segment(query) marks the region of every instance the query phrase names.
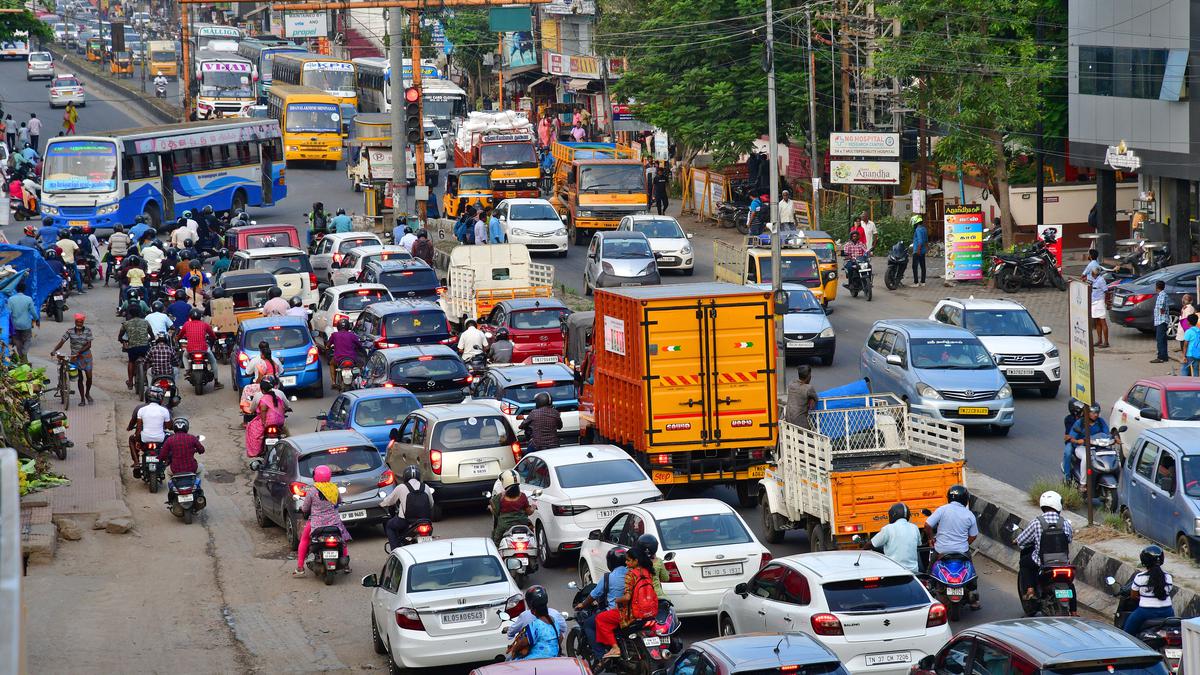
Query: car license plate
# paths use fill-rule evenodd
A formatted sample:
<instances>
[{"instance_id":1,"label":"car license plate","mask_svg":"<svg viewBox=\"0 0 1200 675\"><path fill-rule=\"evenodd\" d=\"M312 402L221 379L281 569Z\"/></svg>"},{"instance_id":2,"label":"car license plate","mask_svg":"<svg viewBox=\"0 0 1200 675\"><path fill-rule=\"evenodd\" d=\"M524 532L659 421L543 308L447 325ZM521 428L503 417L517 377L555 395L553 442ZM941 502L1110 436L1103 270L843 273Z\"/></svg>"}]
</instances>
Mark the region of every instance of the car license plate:
<instances>
[{"instance_id":1,"label":"car license plate","mask_svg":"<svg viewBox=\"0 0 1200 675\"><path fill-rule=\"evenodd\" d=\"M796 349L803 348L805 349L814 347L814 341L787 341L787 347Z\"/></svg>"},{"instance_id":2,"label":"car license plate","mask_svg":"<svg viewBox=\"0 0 1200 675\"><path fill-rule=\"evenodd\" d=\"M182 494L177 496L180 503L191 503L194 499L194 495L188 494Z\"/></svg>"},{"instance_id":3,"label":"car license plate","mask_svg":"<svg viewBox=\"0 0 1200 675\"><path fill-rule=\"evenodd\" d=\"M618 510L616 509L604 509L595 511L597 517L602 520L607 520L615 516Z\"/></svg>"},{"instance_id":4,"label":"car license plate","mask_svg":"<svg viewBox=\"0 0 1200 675\"><path fill-rule=\"evenodd\" d=\"M964 595L964 589L960 587L955 588L947 588L946 590L947 596L952 597L956 597Z\"/></svg>"},{"instance_id":5,"label":"car license plate","mask_svg":"<svg viewBox=\"0 0 1200 675\"><path fill-rule=\"evenodd\" d=\"M322 551L322 557L327 560L336 560L339 556L339 551Z\"/></svg>"},{"instance_id":6,"label":"car license plate","mask_svg":"<svg viewBox=\"0 0 1200 675\"><path fill-rule=\"evenodd\" d=\"M639 286L642 285L635 282L624 282L620 284L623 287L630 287Z\"/></svg>"},{"instance_id":7,"label":"car license plate","mask_svg":"<svg viewBox=\"0 0 1200 675\"><path fill-rule=\"evenodd\" d=\"M1005 373L1006 375L1017 376L1030 376L1034 375L1036 371L1033 369L1008 369Z\"/></svg>"},{"instance_id":8,"label":"car license plate","mask_svg":"<svg viewBox=\"0 0 1200 675\"><path fill-rule=\"evenodd\" d=\"M989 414L988 408L984 407L958 407L958 415L964 415L985 416Z\"/></svg>"},{"instance_id":9,"label":"car license plate","mask_svg":"<svg viewBox=\"0 0 1200 675\"><path fill-rule=\"evenodd\" d=\"M1073 597L1073 590L1068 588L1066 589L1055 589L1055 599L1069 599Z\"/></svg>"},{"instance_id":10,"label":"car license plate","mask_svg":"<svg viewBox=\"0 0 1200 675\"><path fill-rule=\"evenodd\" d=\"M479 464L470 465L469 470L470 475L477 476L486 475L490 473L490 464L486 463Z\"/></svg>"},{"instance_id":11,"label":"car license plate","mask_svg":"<svg viewBox=\"0 0 1200 675\"><path fill-rule=\"evenodd\" d=\"M296 385L297 380L296 376L281 376L280 379L280 384L285 387L291 387Z\"/></svg>"},{"instance_id":12,"label":"car license plate","mask_svg":"<svg viewBox=\"0 0 1200 675\"><path fill-rule=\"evenodd\" d=\"M535 356L531 358L531 363L534 364L557 363L560 360L555 356L550 356L544 355L542 356Z\"/></svg>"},{"instance_id":13,"label":"car license plate","mask_svg":"<svg viewBox=\"0 0 1200 675\"><path fill-rule=\"evenodd\" d=\"M347 521L361 519L365 518L367 514L366 510L361 509L357 510L338 513L342 521Z\"/></svg>"},{"instance_id":14,"label":"car license plate","mask_svg":"<svg viewBox=\"0 0 1200 675\"><path fill-rule=\"evenodd\" d=\"M708 578L739 575L743 574L744 568L742 563L737 564L717 565L710 565L701 568L701 574L702 578Z\"/></svg>"},{"instance_id":15,"label":"car license plate","mask_svg":"<svg viewBox=\"0 0 1200 675\"><path fill-rule=\"evenodd\" d=\"M87 220L69 220L68 223L69 226L86 226L89 224Z\"/></svg>"},{"instance_id":16,"label":"car license plate","mask_svg":"<svg viewBox=\"0 0 1200 675\"><path fill-rule=\"evenodd\" d=\"M869 666L912 662L910 652L895 652L893 653L865 655L865 664Z\"/></svg>"},{"instance_id":17,"label":"car license plate","mask_svg":"<svg viewBox=\"0 0 1200 675\"><path fill-rule=\"evenodd\" d=\"M748 471L749 478L754 479L762 479L765 475L766 465L763 465L759 465L751 466Z\"/></svg>"},{"instance_id":18,"label":"car license plate","mask_svg":"<svg viewBox=\"0 0 1200 675\"><path fill-rule=\"evenodd\" d=\"M1164 656L1169 659L1180 659L1182 655L1182 649L1177 648L1173 649L1172 648L1164 649Z\"/></svg>"},{"instance_id":19,"label":"car license plate","mask_svg":"<svg viewBox=\"0 0 1200 675\"><path fill-rule=\"evenodd\" d=\"M484 618L484 614L483 610L474 610L469 611L445 613L441 615L441 624L452 624L472 622L481 622Z\"/></svg>"},{"instance_id":20,"label":"car license plate","mask_svg":"<svg viewBox=\"0 0 1200 675\"><path fill-rule=\"evenodd\" d=\"M643 644L648 647L657 647L661 645L661 637L644 637L643 640Z\"/></svg>"},{"instance_id":21,"label":"car license plate","mask_svg":"<svg viewBox=\"0 0 1200 675\"><path fill-rule=\"evenodd\" d=\"M1124 305L1126 301L1125 296L1114 296L1112 302L1112 307L1120 307Z\"/></svg>"},{"instance_id":22,"label":"car license plate","mask_svg":"<svg viewBox=\"0 0 1200 675\"><path fill-rule=\"evenodd\" d=\"M88 266L84 263L77 263L76 268L81 271L86 271Z\"/></svg>"},{"instance_id":23,"label":"car license plate","mask_svg":"<svg viewBox=\"0 0 1200 675\"><path fill-rule=\"evenodd\" d=\"M194 363L196 364L192 364L191 368L194 370L202 370L205 368L205 364L201 363Z\"/></svg>"}]
</instances>

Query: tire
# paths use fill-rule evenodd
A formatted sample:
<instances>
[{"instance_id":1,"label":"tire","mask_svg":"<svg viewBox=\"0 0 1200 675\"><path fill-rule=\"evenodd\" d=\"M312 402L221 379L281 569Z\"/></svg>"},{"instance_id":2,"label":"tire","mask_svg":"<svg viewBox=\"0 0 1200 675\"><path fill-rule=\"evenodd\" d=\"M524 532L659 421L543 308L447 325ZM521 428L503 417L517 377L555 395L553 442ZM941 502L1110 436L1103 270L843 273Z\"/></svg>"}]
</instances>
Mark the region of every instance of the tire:
<instances>
[{"instance_id":1,"label":"tire","mask_svg":"<svg viewBox=\"0 0 1200 675\"><path fill-rule=\"evenodd\" d=\"M58 460L65 460L67 453L67 446L65 442L60 441L56 441L54 446L53 451Z\"/></svg>"},{"instance_id":2,"label":"tire","mask_svg":"<svg viewBox=\"0 0 1200 675\"><path fill-rule=\"evenodd\" d=\"M535 535L538 548L538 556L539 566L546 568L556 567L561 559L557 553L551 553L551 549L543 527L539 524L536 529Z\"/></svg>"},{"instance_id":3,"label":"tire","mask_svg":"<svg viewBox=\"0 0 1200 675\"><path fill-rule=\"evenodd\" d=\"M63 314L62 307L56 303L55 303L52 309L52 315L55 321L62 324L63 318Z\"/></svg>"},{"instance_id":4,"label":"tire","mask_svg":"<svg viewBox=\"0 0 1200 675\"><path fill-rule=\"evenodd\" d=\"M435 502L431 510L431 520L434 522L438 522L442 520L444 516L442 506L435 501Z\"/></svg>"},{"instance_id":5,"label":"tire","mask_svg":"<svg viewBox=\"0 0 1200 675\"><path fill-rule=\"evenodd\" d=\"M755 508L758 504L758 494L754 489L756 485L748 481L740 481L736 483L735 489L737 494L739 505L743 508Z\"/></svg>"},{"instance_id":6,"label":"tire","mask_svg":"<svg viewBox=\"0 0 1200 675\"><path fill-rule=\"evenodd\" d=\"M200 376L196 375L192 375L194 388L194 392L196 396L202 396L204 392L204 383L202 375Z\"/></svg>"},{"instance_id":7,"label":"tire","mask_svg":"<svg viewBox=\"0 0 1200 675\"><path fill-rule=\"evenodd\" d=\"M380 635L373 611L372 610L371 621L373 648L376 654L382 655L387 653L387 648Z\"/></svg>"},{"instance_id":8,"label":"tire","mask_svg":"<svg viewBox=\"0 0 1200 675\"><path fill-rule=\"evenodd\" d=\"M726 637L736 635L736 631L731 620L728 616L722 615L719 620L719 637Z\"/></svg>"},{"instance_id":9,"label":"tire","mask_svg":"<svg viewBox=\"0 0 1200 675\"><path fill-rule=\"evenodd\" d=\"M740 234L744 235L748 235L750 232L750 228L748 224L745 220L740 219L736 221L736 228Z\"/></svg>"},{"instance_id":10,"label":"tire","mask_svg":"<svg viewBox=\"0 0 1200 675\"><path fill-rule=\"evenodd\" d=\"M1186 535L1181 533L1177 535L1175 551L1177 554L1191 561L1194 557L1190 541Z\"/></svg>"},{"instance_id":11,"label":"tire","mask_svg":"<svg viewBox=\"0 0 1200 675\"><path fill-rule=\"evenodd\" d=\"M889 270L885 275L884 279L886 288L890 291L896 290L899 286L898 276Z\"/></svg>"},{"instance_id":12,"label":"tire","mask_svg":"<svg viewBox=\"0 0 1200 675\"><path fill-rule=\"evenodd\" d=\"M70 398L70 381L68 378L65 383L60 384L58 391L58 396L62 405L65 410L69 410Z\"/></svg>"},{"instance_id":13,"label":"tire","mask_svg":"<svg viewBox=\"0 0 1200 675\"><path fill-rule=\"evenodd\" d=\"M1059 390L1059 385L1055 385L1046 387L1042 387L1039 391L1040 395L1044 398L1052 399L1057 397Z\"/></svg>"},{"instance_id":14,"label":"tire","mask_svg":"<svg viewBox=\"0 0 1200 675\"><path fill-rule=\"evenodd\" d=\"M285 525L285 534L289 549L294 550L298 550L300 528L296 522L296 518L287 512L287 504L285 503L282 507L284 513ZM298 561L298 566L303 566L303 561Z\"/></svg>"},{"instance_id":15,"label":"tire","mask_svg":"<svg viewBox=\"0 0 1200 675\"><path fill-rule=\"evenodd\" d=\"M192 524L194 517L194 513L192 509L188 508L189 509L183 509L183 514L182 519L185 524Z\"/></svg>"},{"instance_id":16,"label":"tire","mask_svg":"<svg viewBox=\"0 0 1200 675\"><path fill-rule=\"evenodd\" d=\"M159 488L160 482L157 471L152 471L148 479L148 484L149 490L151 494L156 494Z\"/></svg>"},{"instance_id":17,"label":"tire","mask_svg":"<svg viewBox=\"0 0 1200 675\"><path fill-rule=\"evenodd\" d=\"M808 529L810 549L811 552L819 552L831 550L831 544L828 531L823 524L817 523L813 523Z\"/></svg>"},{"instance_id":18,"label":"tire","mask_svg":"<svg viewBox=\"0 0 1200 675\"><path fill-rule=\"evenodd\" d=\"M256 490L253 497L255 520L257 525L261 528L268 528L272 523L262 507L263 506Z\"/></svg>"},{"instance_id":19,"label":"tire","mask_svg":"<svg viewBox=\"0 0 1200 675\"><path fill-rule=\"evenodd\" d=\"M523 590L525 590L528 579L528 575L523 573L516 572L512 573L513 580L517 587Z\"/></svg>"},{"instance_id":20,"label":"tire","mask_svg":"<svg viewBox=\"0 0 1200 675\"><path fill-rule=\"evenodd\" d=\"M829 354L825 354L820 356L820 361L822 365L827 367L832 365L834 360L834 353L830 352Z\"/></svg>"},{"instance_id":21,"label":"tire","mask_svg":"<svg viewBox=\"0 0 1200 675\"><path fill-rule=\"evenodd\" d=\"M337 575L326 569L323 575L324 584L327 586L331 586L334 582Z\"/></svg>"},{"instance_id":22,"label":"tire","mask_svg":"<svg viewBox=\"0 0 1200 675\"><path fill-rule=\"evenodd\" d=\"M872 300L873 294L873 285L870 281L864 285L863 291L865 299L869 302Z\"/></svg>"},{"instance_id":23,"label":"tire","mask_svg":"<svg viewBox=\"0 0 1200 675\"><path fill-rule=\"evenodd\" d=\"M779 544L784 540L785 531L774 528L772 514L767 505L768 503L765 491L760 491L759 495L760 509L760 515L764 541L770 544Z\"/></svg>"},{"instance_id":24,"label":"tire","mask_svg":"<svg viewBox=\"0 0 1200 675\"><path fill-rule=\"evenodd\" d=\"M141 364L137 363L134 368L135 384L135 393L139 399L143 398L146 388L145 375L145 371Z\"/></svg>"},{"instance_id":25,"label":"tire","mask_svg":"<svg viewBox=\"0 0 1200 675\"><path fill-rule=\"evenodd\" d=\"M693 276L695 271L695 267L691 268L690 268L683 270L683 275L686 276Z\"/></svg>"},{"instance_id":26,"label":"tire","mask_svg":"<svg viewBox=\"0 0 1200 675\"><path fill-rule=\"evenodd\" d=\"M577 566L579 583L580 589L592 583L592 578L589 566L586 561L581 558Z\"/></svg>"},{"instance_id":27,"label":"tire","mask_svg":"<svg viewBox=\"0 0 1200 675\"><path fill-rule=\"evenodd\" d=\"M1015 293L1019 291L1021 287L1020 279L1010 272L1003 272L996 278L996 286L1006 293Z\"/></svg>"},{"instance_id":28,"label":"tire","mask_svg":"<svg viewBox=\"0 0 1200 675\"><path fill-rule=\"evenodd\" d=\"M855 288L851 288L850 290L852 297L857 298L859 293L859 290Z\"/></svg>"},{"instance_id":29,"label":"tire","mask_svg":"<svg viewBox=\"0 0 1200 675\"><path fill-rule=\"evenodd\" d=\"M588 647L584 633L578 626L570 628L566 637L564 645L567 657L578 657L587 660L588 654Z\"/></svg>"},{"instance_id":30,"label":"tire","mask_svg":"<svg viewBox=\"0 0 1200 675\"><path fill-rule=\"evenodd\" d=\"M1050 275L1052 284L1058 291L1067 291L1067 285L1061 274L1056 270Z\"/></svg>"}]
</instances>

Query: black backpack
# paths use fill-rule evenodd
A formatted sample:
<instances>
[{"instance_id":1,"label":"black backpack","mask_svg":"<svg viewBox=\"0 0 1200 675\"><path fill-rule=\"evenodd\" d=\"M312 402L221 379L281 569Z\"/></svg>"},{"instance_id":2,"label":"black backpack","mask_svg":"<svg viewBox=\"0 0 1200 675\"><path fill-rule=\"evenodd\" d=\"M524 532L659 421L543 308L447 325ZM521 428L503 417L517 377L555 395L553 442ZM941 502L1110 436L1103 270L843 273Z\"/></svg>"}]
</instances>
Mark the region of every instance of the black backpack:
<instances>
[{"instance_id":1,"label":"black backpack","mask_svg":"<svg viewBox=\"0 0 1200 675\"><path fill-rule=\"evenodd\" d=\"M1069 539L1063 526L1062 515L1053 522L1049 522L1044 516L1038 516L1041 523L1041 532L1039 544L1039 550L1042 566L1061 564L1069 563Z\"/></svg>"},{"instance_id":2,"label":"black backpack","mask_svg":"<svg viewBox=\"0 0 1200 675\"><path fill-rule=\"evenodd\" d=\"M404 516L406 521L413 522L420 520L431 520L432 516L429 496L425 492L423 483L419 489L413 489L409 481L405 481L404 484L409 491L406 497Z\"/></svg>"}]
</instances>

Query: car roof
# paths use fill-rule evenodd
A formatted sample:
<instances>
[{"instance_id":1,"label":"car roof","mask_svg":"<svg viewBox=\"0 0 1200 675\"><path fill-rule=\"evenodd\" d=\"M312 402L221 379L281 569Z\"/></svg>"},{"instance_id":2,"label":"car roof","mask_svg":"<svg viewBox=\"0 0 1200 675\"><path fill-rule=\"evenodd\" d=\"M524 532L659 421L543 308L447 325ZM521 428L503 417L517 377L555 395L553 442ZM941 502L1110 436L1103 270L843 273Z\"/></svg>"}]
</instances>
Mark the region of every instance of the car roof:
<instances>
[{"instance_id":1,"label":"car roof","mask_svg":"<svg viewBox=\"0 0 1200 675\"><path fill-rule=\"evenodd\" d=\"M503 201L506 203L511 204L540 204L552 206L548 200L540 198L510 198Z\"/></svg>"},{"instance_id":2,"label":"car roof","mask_svg":"<svg viewBox=\"0 0 1200 675\"><path fill-rule=\"evenodd\" d=\"M560 362L556 363L534 364L518 364L494 366L488 370L495 373L503 380L506 385L521 384L547 379L565 379L574 380L574 372L568 367Z\"/></svg>"},{"instance_id":3,"label":"car roof","mask_svg":"<svg viewBox=\"0 0 1200 675\"><path fill-rule=\"evenodd\" d=\"M911 576L912 572L890 558L871 551L851 551L847 550L796 554L775 559L785 561L791 565L809 572L820 577L822 582L827 582L860 579L866 576L899 575Z\"/></svg>"},{"instance_id":4,"label":"car roof","mask_svg":"<svg viewBox=\"0 0 1200 675\"><path fill-rule=\"evenodd\" d=\"M294 445L302 456L330 448L353 445L372 445L372 442L359 432L352 430L328 430L287 436L288 440Z\"/></svg>"},{"instance_id":5,"label":"car roof","mask_svg":"<svg viewBox=\"0 0 1200 675\"><path fill-rule=\"evenodd\" d=\"M382 316L395 313L418 311L433 310L442 311L439 304L432 301L402 298L388 301L373 303L367 306L363 311Z\"/></svg>"},{"instance_id":6,"label":"car roof","mask_svg":"<svg viewBox=\"0 0 1200 675\"><path fill-rule=\"evenodd\" d=\"M377 244L373 245L359 246L351 249L348 253L354 253L361 256L371 255L377 253L390 252L399 252L410 253L408 249L398 244Z\"/></svg>"},{"instance_id":7,"label":"car roof","mask_svg":"<svg viewBox=\"0 0 1200 675\"><path fill-rule=\"evenodd\" d=\"M612 230L598 231L596 235L604 239L631 239L646 240L646 235L640 232L632 231Z\"/></svg>"},{"instance_id":8,"label":"car roof","mask_svg":"<svg viewBox=\"0 0 1200 675\"><path fill-rule=\"evenodd\" d=\"M340 295L361 290L380 290L387 291L387 287L381 284L375 283L357 283L342 284L328 287L325 289L335 294Z\"/></svg>"},{"instance_id":9,"label":"car roof","mask_svg":"<svg viewBox=\"0 0 1200 675\"><path fill-rule=\"evenodd\" d=\"M298 248L292 247L268 247L264 248L257 248L241 249L234 254L252 258L264 258L279 255L307 255L307 253Z\"/></svg>"},{"instance_id":10,"label":"car roof","mask_svg":"<svg viewBox=\"0 0 1200 675\"><path fill-rule=\"evenodd\" d=\"M927 319L888 319L875 322L872 330L885 327L904 332L911 337L936 337L957 336L975 338L974 334L964 328L958 327Z\"/></svg>"},{"instance_id":11,"label":"car roof","mask_svg":"<svg viewBox=\"0 0 1200 675\"><path fill-rule=\"evenodd\" d=\"M503 417L496 407L481 403L473 402L469 400L456 404L437 404L425 406L414 412L420 412L434 420L450 420L476 416L481 417Z\"/></svg>"},{"instance_id":12,"label":"car roof","mask_svg":"<svg viewBox=\"0 0 1200 675\"><path fill-rule=\"evenodd\" d=\"M643 221L669 220L678 222L678 220L672 216L668 215L659 215L647 213L642 213L640 214L631 214L625 217L630 218L633 222Z\"/></svg>"},{"instance_id":13,"label":"car roof","mask_svg":"<svg viewBox=\"0 0 1200 675\"><path fill-rule=\"evenodd\" d=\"M295 327L308 328L307 320L301 317L284 315L286 316L259 317L242 320L240 326L243 332L255 329L269 328L274 326L287 327Z\"/></svg>"},{"instance_id":14,"label":"car roof","mask_svg":"<svg viewBox=\"0 0 1200 675\"><path fill-rule=\"evenodd\" d=\"M408 389L401 387L370 387L372 388L358 389L342 392L341 396L351 401L370 400L382 398L400 397L407 398L417 398Z\"/></svg>"},{"instance_id":15,"label":"car roof","mask_svg":"<svg viewBox=\"0 0 1200 675\"><path fill-rule=\"evenodd\" d=\"M773 671L783 666L798 665L812 665L839 661L836 654L812 636L797 632L782 633L752 633L712 638L693 643L692 647L725 661L731 672L748 671Z\"/></svg>"},{"instance_id":16,"label":"car roof","mask_svg":"<svg viewBox=\"0 0 1200 675\"><path fill-rule=\"evenodd\" d=\"M427 355L440 356L454 356L458 353L446 345L438 344L431 344L427 345L407 345L377 350L376 353L381 354L387 363L391 363L395 361Z\"/></svg>"},{"instance_id":17,"label":"car roof","mask_svg":"<svg viewBox=\"0 0 1200 675\"><path fill-rule=\"evenodd\" d=\"M781 286L783 290L791 292L796 292L803 291L812 294L811 289L802 284L790 282L784 282ZM773 285L768 283L766 284L746 284L750 287L766 291L773 291Z\"/></svg>"},{"instance_id":18,"label":"car roof","mask_svg":"<svg viewBox=\"0 0 1200 675\"><path fill-rule=\"evenodd\" d=\"M251 225L246 225L231 227L226 230L226 234L231 233L237 234L246 232L265 231L279 230L285 228L296 230L296 226L288 224L255 224Z\"/></svg>"},{"instance_id":19,"label":"car roof","mask_svg":"<svg viewBox=\"0 0 1200 675\"><path fill-rule=\"evenodd\" d=\"M431 541L418 543L392 549L392 556L409 558L409 561L420 563L446 559L452 556L457 557L487 555L499 555L495 545L489 537L463 537L461 538L437 539Z\"/></svg>"},{"instance_id":20,"label":"car roof","mask_svg":"<svg viewBox=\"0 0 1200 675\"><path fill-rule=\"evenodd\" d=\"M1187 391L1200 389L1200 379L1188 376L1156 376L1152 377L1139 378L1137 383L1152 384L1169 391Z\"/></svg>"},{"instance_id":21,"label":"car roof","mask_svg":"<svg viewBox=\"0 0 1200 675\"><path fill-rule=\"evenodd\" d=\"M377 234L370 232L352 231L350 232L337 232L325 234L325 237L334 240L361 238L371 238L382 241Z\"/></svg>"},{"instance_id":22,"label":"car roof","mask_svg":"<svg viewBox=\"0 0 1200 675\"><path fill-rule=\"evenodd\" d=\"M496 303L496 306L502 306L509 310L518 310L542 308L545 309L567 309L566 305L561 301L555 298L521 298L504 300Z\"/></svg>"},{"instance_id":23,"label":"car roof","mask_svg":"<svg viewBox=\"0 0 1200 675\"><path fill-rule=\"evenodd\" d=\"M71 78L78 79L74 74L68 73L56 73L55 78L56 79Z\"/></svg>"},{"instance_id":24,"label":"car roof","mask_svg":"<svg viewBox=\"0 0 1200 675\"><path fill-rule=\"evenodd\" d=\"M997 621L968 628L958 634L983 637L1000 642L1021 653L1040 668L1103 659L1105 663L1117 658L1161 657L1161 655L1121 629L1106 623L1075 617L1039 617Z\"/></svg>"},{"instance_id":25,"label":"car roof","mask_svg":"<svg viewBox=\"0 0 1200 675\"><path fill-rule=\"evenodd\" d=\"M583 463L583 462L617 459L630 459L629 454L620 448L612 445L580 445L576 446L565 446L538 451L535 455L551 467Z\"/></svg>"},{"instance_id":26,"label":"car roof","mask_svg":"<svg viewBox=\"0 0 1200 675\"><path fill-rule=\"evenodd\" d=\"M944 301L961 305L966 309L976 309L985 310L1002 309L1006 310L1017 309L1026 309L1024 305L1014 300L1003 298L974 298L973 296L966 298L950 297L944 298Z\"/></svg>"},{"instance_id":27,"label":"car roof","mask_svg":"<svg viewBox=\"0 0 1200 675\"><path fill-rule=\"evenodd\" d=\"M397 259L373 260L367 263L367 266L373 266L377 267L382 271L387 271L393 269L402 269L417 268L432 269L422 260L414 258L412 259Z\"/></svg>"},{"instance_id":28,"label":"car roof","mask_svg":"<svg viewBox=\"0 0 1200 675\"><path fill-rule=\"evenodd\" d=\"M1193 426L1183 427L1161 427L1149 428L1142 431L1140 436L1146 438L1153 436L1181 451L1185 455L1200 455L1200 445L1197 441L1200 437L1197 433L1197 428Z\"/></svg>"},{"instance_id":29,"label":"car roof","mask_svg":"<svg viewBox=\"0 0 1200 675\"><path fill-rule=\"evenodd\" d=\"M726 503L712 498L690 498L641 504L637 507L643 509L656 520L689 516L720 513L734 513L733 509Z\"/></svg>"}]
</instances>

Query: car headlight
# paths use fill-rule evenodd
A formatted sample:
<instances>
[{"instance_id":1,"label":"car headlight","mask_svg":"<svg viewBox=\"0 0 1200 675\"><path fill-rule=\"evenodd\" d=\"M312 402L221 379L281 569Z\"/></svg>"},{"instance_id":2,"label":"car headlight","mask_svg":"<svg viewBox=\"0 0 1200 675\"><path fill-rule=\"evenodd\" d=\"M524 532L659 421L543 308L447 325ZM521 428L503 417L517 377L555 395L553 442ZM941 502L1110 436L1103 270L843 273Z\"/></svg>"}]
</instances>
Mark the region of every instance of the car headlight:
<instances>
[{"instance_id":1,"label":"car headlight","mask_svg":"<svg viewBox=\"0 0 1200 675\"><path fill-rule=\"evenodd\" d=\"M529 233L525 230L518 228L513 228L509 231L511 235L520 237L529 236Z\"/></svg>"},{"instance_id":2,"label":"car headlight","mask_svg":"<svg viewBox=\"0 0 1200 675\"><path fill-rule=\"evenodd\" d=\"M1012 395L1012 388L1007 383L998 391L997 396L999 398L1010 398Z\"/></svg>"},{"instance_id":3,"label":"car headlight","mask_svg":"<svg viewBox=\"0 0 1200 675\"><path fill-rule=\"evenodd\" d=\"M41 206L41 211L44 215L48 215L55 216L59 215L59 210L56 206L48 205L43 203Z\"/></svg>"},{"instance_id":4,"label":"car headlight","mask_svg":"<svg viewBox=\"0 0 1200 675\"><path fill-rule=\"evenodd\" d=\"M1057 348L1053 348L1046 352L1046 357L1051 359L1055 358L1059 358L1059 351Z\"/></svg>"},{"instance_id":5,"label":"car headlight","mask_svg":"<svg viewBox=\"0 0 1200 675\"><path fill-rule=\"evenodd\" d=\"M117 212L119 209L119 203L114 203L97 208L97 215L105 215Z\"/></svg>"},{"instance_id":6,"label":"car headlight","mask_svg":"<svg viewBox=\"0 0 1200 675\"><path fill-rule=\"evenodd\" d=\"M825 328L819 333L818 337L823 338L833 338L835 335L834 330L831 326Z\"/></svg>"},{"instance_id":7,"label":"car headlight","mask_svg":"<svg viewBox=\"0 0 1200 675\"><path fill-rule=\"evenodd\" d=\"M651 261L639 272L638 276L642 276L650 274L656 271L656 262Z\"/></svg>"},{"instance_id":8,"label":"car headlight","mask_svg":"<svg viewBox=\"0 0 1200 675\"><path fill-rule=\"evenodd\" d=\"M553 236L567 236L567 230L565 227L561 227L554 231Z\"/></svg>"},{"instance_id":9,"label":"car headlight","mask_svg":"<svg viewBox=\"0 0 1200 675\"><path fill-rule=\"evenodd\" d=\"M589 218L594 216L594 212L589 210L581 210L576 212L576 216L582 218Z\"/></svg>"},{"instance_id":10,"label":"car headlight","mask_svg":"<svg viewBox=\"0 0 1200 675\"><path fill-rule=\"evenodd\" d=\"M683 257L684 256L692 255L693 251L691 246L688 244L686 244L681 248L680 253Z\"/></svg>"},{"instance_id":11,"label":"car headlight","mask_svg":"<svg viewBox=\"0 0 1200 675\"><path fill-rule=\"evenodd\" d=\"M923 398L933 400L938 400L943 399L939 391L924 383L918 383L916 386L916 392Z\"/></svg>"}]
</instances>

